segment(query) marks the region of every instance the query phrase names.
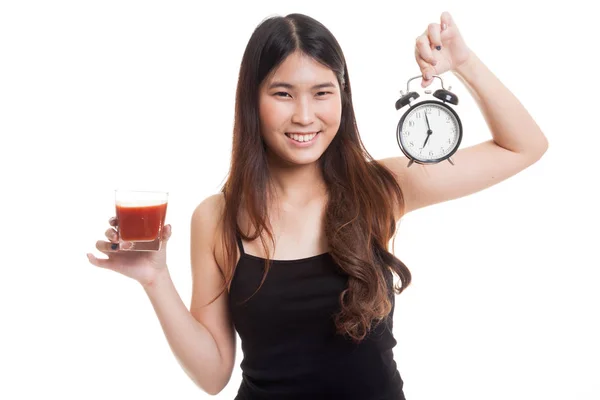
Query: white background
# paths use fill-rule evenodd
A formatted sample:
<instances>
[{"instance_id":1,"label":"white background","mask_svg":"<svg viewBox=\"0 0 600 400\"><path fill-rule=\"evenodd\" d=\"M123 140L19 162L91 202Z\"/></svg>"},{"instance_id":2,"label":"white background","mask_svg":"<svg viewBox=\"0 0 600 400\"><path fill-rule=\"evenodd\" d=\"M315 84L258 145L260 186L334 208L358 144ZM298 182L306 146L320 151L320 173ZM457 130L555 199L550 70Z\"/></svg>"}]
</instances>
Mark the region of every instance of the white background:
<instances>
[{"instance_id":1,"label":"white background","mask_svg":"<svg viewBox=\"0 0 600 400\"><path fill-rule=\"evenodd\" d=\"M174 227L167 261L176 286L186 305L190 302L189 223L192 211L206 196L218 192L228 172L236 81L242 53L253 30L267 15L303 12L323 22L337 37L347 57L359 127L368 150L377 158L400 154L394 134L400 114L393 106L408 79L420 73L413 56L414 39L446 9L452 13L468 45L519 98L546 133L551 146L541 161L510 179L478 194L414 212L402 221L394 250L413 272L413 284L398 298L395 316L396 359L408 400L453 399L564 399L585 400L600 399L598 216L598 130L597 17L583 4L547 6L545 2L373 2L302 1L210 2L190 1L1 1L0 5L0 161L2 221L0 275L0 399L60 398L65 399L189 399L210 398L190 381L173 357L146 294L135 281L89 264L85 256L103 236L114 210L114 188L162 189L170 192L167 220ZM465 127L464 147L491 138L476 104L454 75L442 76L462 101L457 108ZM241 380L239 340L238 357L230 383L216 399L233 399Z\"/></svg>"}]
</instances>

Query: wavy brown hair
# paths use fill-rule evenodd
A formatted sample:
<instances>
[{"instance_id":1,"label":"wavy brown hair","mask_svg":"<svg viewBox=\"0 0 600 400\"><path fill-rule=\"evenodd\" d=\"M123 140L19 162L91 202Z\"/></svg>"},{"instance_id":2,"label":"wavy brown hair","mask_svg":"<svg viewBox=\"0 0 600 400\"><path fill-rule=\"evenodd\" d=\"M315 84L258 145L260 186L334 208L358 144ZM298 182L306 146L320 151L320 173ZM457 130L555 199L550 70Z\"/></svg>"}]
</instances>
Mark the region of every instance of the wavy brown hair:
<instances>
[{"instance_id":1,"label":"wavy brown hair","mask_svg":"<svg viewBox=\"0 0 600 400\"><path fill-rule=\"evenodd\" d=\"M291 53L299 51L331 69L335 74L341 89L342 112L339 130L327 149L319 159L328 194L324 225L331 256L336 263L348 276L348 286L340 295L340 312L334 317L338 333L347 335L355 341L362 341L373 327L388 315L392 308L393 293L399 294L410 284L411 274L407 267L386 249L396 230L395 209L402 210L404 206L402 192L390 171L373 159L364 147L359 135L352 103L350 80L344 56L337 41L328 29L316 20L301 14L291 14L284 17L271 17L263 21L253 32L242 58L236 95L231 164L228 177L222 189L225 199L222 240L226 263L223 267L225 281L223 289L229 288L235 272L237 255L236 235L251 241L259 237L267 255L264 274L257 292L264 282L270 268L267 238L274 244L268 216L268 199L271 198L266 150L261 134L258 104L260 83ZM253 229L253 235L246 235L239 227L238 222L243 209ZM402 284L392 285L392 272L396 273Z\"/></svg>"}]
</instances>

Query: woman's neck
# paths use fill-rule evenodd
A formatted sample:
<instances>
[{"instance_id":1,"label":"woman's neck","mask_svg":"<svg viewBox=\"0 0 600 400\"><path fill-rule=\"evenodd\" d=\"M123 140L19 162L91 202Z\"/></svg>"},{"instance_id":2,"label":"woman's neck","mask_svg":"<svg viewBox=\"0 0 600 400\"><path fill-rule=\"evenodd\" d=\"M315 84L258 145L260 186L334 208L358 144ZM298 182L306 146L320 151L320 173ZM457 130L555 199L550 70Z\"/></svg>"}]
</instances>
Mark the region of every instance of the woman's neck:
<instances>
[{"instance_id":1,"label":"woman's neck","mask_svg":"<svg viewBox=\"0 0 600 400\"><path fill-rule=\"evenodd\" d=\"M301 207L316 199L323 197L327 192L326 187L320 166L318 162L309 165L286 167L277 166L270 169L271 184L276 202L280 204L295 207Z\"/></svg>"}]
</instances>

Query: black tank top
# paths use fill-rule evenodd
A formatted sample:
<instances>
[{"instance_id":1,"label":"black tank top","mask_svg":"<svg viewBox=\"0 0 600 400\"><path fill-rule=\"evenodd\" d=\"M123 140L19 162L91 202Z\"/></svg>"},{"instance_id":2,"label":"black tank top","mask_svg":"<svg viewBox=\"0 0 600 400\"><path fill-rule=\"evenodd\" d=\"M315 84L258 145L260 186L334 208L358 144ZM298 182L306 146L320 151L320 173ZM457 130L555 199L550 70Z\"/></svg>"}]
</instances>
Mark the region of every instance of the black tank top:
<instances>
[{"instance_id":1,"label":"black tank top","mask_svg":"<svg viewBox=\"0 0 600 400\"><path fill-rule=\"evenodd\" d=\"M403 383L394 360L392 348L397 344L392 332L394 305L391 271L387 277L391 295L392 309L386 320L375 327L360 344L356 344L347 336L336 334L333 316L340 309L339 296L347 285L347 277L328 253L296 260L272 260L265 282L256 293L264 273L264 259L244 253L242 241L237 237L241 255L230 288L229 297L230 309L234 325L240 337L243 356L241 364L242 380L236 400L339 399L384 400L404 400Z\"/></svg>"}]
</instances>

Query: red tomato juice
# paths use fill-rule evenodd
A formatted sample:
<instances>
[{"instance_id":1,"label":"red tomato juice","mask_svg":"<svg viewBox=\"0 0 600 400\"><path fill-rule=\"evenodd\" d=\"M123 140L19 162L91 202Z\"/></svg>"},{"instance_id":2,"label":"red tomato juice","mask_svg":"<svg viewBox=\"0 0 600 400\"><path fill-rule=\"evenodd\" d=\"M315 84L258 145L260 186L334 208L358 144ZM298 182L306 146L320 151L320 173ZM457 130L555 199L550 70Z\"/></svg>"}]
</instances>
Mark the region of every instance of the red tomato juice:
<instances>
[{"instance_id":1,"label":"red tomato juice","mask_svg":"<svg viewBox=\"0 0 600 400\"><path fill-rule=\"evenodd\" d=\"M120 236L122 240L129 241L152 241L157 239L165 220L167 203L148 206L128 206L116 205L116 212L118 220Z\"/></svg>"}]
</instances>

